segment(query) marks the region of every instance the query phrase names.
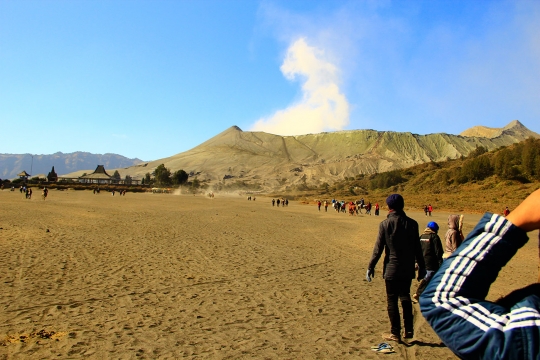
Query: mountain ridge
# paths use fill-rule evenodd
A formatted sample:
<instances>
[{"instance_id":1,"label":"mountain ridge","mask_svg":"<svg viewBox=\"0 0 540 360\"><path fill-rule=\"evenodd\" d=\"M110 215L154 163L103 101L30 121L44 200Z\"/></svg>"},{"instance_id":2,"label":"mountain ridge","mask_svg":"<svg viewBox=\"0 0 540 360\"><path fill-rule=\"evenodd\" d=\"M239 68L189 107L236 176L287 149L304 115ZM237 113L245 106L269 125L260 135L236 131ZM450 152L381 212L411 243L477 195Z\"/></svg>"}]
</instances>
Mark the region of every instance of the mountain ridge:
<instances>
[{"instance_id":1,"label":"mountain ridge","mask_svg":"<svg viewBox=\"0 0 540 360\"><path fill-rule=\"evenodd\" d=\"M95 154L88 152L78 151L70 153L57 152L52 154L0 154L0 178L5 179L12 179L17 177L17 174L24 170L28 172L33 172L32 176L39 174L47 175L54 165L56 174L71 173L77 171L92 169L92 172L98 164L104 165L108 168L115 168L131 166L143 162L138 158L130 159L121 155L111 153L99 154Z\"/></svg>"},{"instance_id":2,"label":"mountain ridge","mask_svg":"<svg viewBox=\"0 0 540 360\"><path fill-rule=\"evenodd\" d=\"M529 130L518 121L512 121L503 128L495 129L490 133L490 137L463 135L473 133L465 131L459 135L440 133L421 135L408 132L365 130L350 130L291 136L282 136L261 132L244 131L237 126L232 126L228 128L190 150L165 158L143 163L119 170L121 176L129 175L135 178L141 178L147 173L151 173L158 165L163 164L172 171L182 169L213 187L219 188L237 181L268 191L306 186L316 186L326 183L333 183L346 177L404 168L423 163L457 158L468 154L480 146L490 150L515 143L530 137L540 138L540 135Z\"/></svg>"}]
</instances>

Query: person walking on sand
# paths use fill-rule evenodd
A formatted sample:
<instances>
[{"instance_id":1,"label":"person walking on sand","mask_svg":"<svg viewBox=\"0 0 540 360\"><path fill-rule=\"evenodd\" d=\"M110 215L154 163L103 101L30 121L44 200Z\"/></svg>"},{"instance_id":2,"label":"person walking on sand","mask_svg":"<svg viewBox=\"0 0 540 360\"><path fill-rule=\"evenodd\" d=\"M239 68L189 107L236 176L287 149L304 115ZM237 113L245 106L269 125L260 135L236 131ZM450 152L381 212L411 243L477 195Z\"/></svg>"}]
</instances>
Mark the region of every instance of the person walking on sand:
<instances>
[{"instance_id":1,"label":"person walking on sand","mask_svg":"<svg viewBox=\"0 0 540 360\"><path fill-rule=\"evenodd\" d=\"M492 283L496 281L501 269L507 264L518 251L529 251L524 246L529 240L527 232L540 229L540 189L531 194L505 218L497 214L486 213L456 251L444 262L420 297L420 307L422 314L446 346L457 356L462 359L540 359L540 283L534 283L523 288L515 290L494 302L486 299Z\"/></svg>"},{"instance_id":2,"label":"person walking on sand","mask_svg":"<svg viewBox=\"0 0 540 360\"><path fill-rule=\"evenodd\" d=\"M327 212L328 206L328 201L326 200L325 199L324 204L325 212Z\"/></svg>"},{"instance_id":3,"label":"person walking on sand","mask_svg":"<svg viewBox=\"0 0 540 360\"><path fill-rule=\"evenodd\" d=\"M428 204L428 212L429 216L433 216L432 215L433 208L431 204Z\"/></svg>"},{"instance_id":4,"label":"person walking on sand","mask_svg":"<svg viewBox=\"0 0 540 360\"><path fill-rule=\"evenodd\" d=\"M428 215L428 206L426 205L424 205L424 210L423 208L426 218Z\"/></svg>"},{"instance_id":5,"label":"person walking on sand","mask_svg":"<svg viewBox=\"0 0 540 360\"><path fill-rule=\"evenodd\" d=\"M383 276L385 280L388 310L391 327L390 333L382 333L383 339L393 341L401 341L401 322L398 303L400 299L402 308L405 331L404 339L412 339L414 335L412 304L410 294L411 283L415 276L415 259L418 266L418 281L422 280L425 276L426 272L419 236L418 223L405 215L404 208L404 198L398 194L392 194L386 200L389 210L387 218L380 223L378 235L366 275L366 280L370 283L375 273L375 267L384 250L385 254L383 268Z\"/></svg>"},{"instance_id":6,"label":"person walking on sand","mask_svg":"<svg viewBox=\"0 0 540 360\"><path fill-rule=\"evenodd\" d=\"M442 258L448 258L461 244L464 238L462 231L463 219L463 215L450 215L448 218L448 229L445 235L445 252Z\"/></svg>"},{"instance_id":7,"label":"person walking on sand","mask_svg":"<svg viewBox=\"0 0 540 360\"><path fill-rule=\"evenodd\" d=\"M503 212L503 216L505 217L509 215L510 213L510 211L508 207L506 207Z\"/></svg>"},{"instance_id":8,"label":"person walking on sand","mask_svg":"<svg viewBox=\"0 0 540 360\"><path fill-rule=\"evenodd\" d=\"M272 199L272 205L274 208L275 204L275 199Z\"/></svg>"},{"instance_id":9,"label":"person walking on sand","mask_svg":"<svg viewBox=\"0 0 540 360\"><path fill-rule=\"evenodd\" d=\"M413 294L413 302L416 302L428 284L433 275L439 268L442 263L444 251L442 245L440 237L438 235L439 225L435 222L429 222L423 233L420 237L420 241L426 269L426 276L420 283L415 294Z\"/></svg>"},{"instance_id":10,"label":"person walking on sand","mask_svg":"<svg viewBox=\"0 0 540 360\"><path fill-rule=\"evenodd\" d=\"M378 201L375 205L375 216L379 216L379 206Z\"/></svg>"},{"instance_id":11,"label":"person walking on sand","mask_svg":"<svg viewBox=\"0 0 540 360\"><path fill-rule=\"evenodd\" d=\"M321 206L321 202L319 199L317 202L318 211L320 212Z\"/></svg>"},{"instance_id":12,"label":"person walking on sand","mask_svg":"<svg viewBox=\"0 0 540 360\"><path fill-rule=\"evenodd\" d=\"M356 207L354 202L352 201L350 202L349 203L349 215L350 215L354 216L355 214Z\"/></svg>"}]
</instances>

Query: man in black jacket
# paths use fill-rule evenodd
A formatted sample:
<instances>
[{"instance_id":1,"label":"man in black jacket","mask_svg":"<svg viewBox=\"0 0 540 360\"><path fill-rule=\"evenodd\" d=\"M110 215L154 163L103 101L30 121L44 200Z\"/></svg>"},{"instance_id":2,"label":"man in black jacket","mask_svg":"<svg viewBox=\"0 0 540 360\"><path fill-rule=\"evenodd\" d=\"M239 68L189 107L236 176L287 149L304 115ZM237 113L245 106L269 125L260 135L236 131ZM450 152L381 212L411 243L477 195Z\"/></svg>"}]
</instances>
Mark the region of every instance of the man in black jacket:
<instances>
[{"instance_id":1,"label":"man in black jacket","mask_svg":"<svg viewBox=\"0 0 540 360\"><path fill-rule=\"evenodd\" d=\"M418 280L424 279L426 271L419 236L418 222L406 216L404 209L404 201L402 195L394 194L385 199L389 209L388 217L379 225L379 232L365 278L369 281L374 277L374 269L384 250L385 254L383 269L383 276L386 286L388 310L391 326L391 333L383 333L384 340L401 341L401 321L399 312L398 299L401 301L405 332L404 339L412 339L414 335L412 304L410 294L411 283L415 276L415 259L419 266Z\"/></svg>"}]
</instances>

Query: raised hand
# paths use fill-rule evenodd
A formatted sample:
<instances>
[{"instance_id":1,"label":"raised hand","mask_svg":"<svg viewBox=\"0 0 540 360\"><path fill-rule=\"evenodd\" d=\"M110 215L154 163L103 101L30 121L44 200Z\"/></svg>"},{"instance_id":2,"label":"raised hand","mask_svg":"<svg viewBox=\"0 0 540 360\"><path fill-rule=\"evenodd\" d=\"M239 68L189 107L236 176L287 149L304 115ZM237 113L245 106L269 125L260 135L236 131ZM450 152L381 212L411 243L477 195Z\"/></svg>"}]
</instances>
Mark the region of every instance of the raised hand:
<instances>
[{"instance_id":1,"label":"raised hand","mask_svg":"<svg viewBox=\"0 0 540 360\"><path fill-rule=\"evenodd\" d=\"M506 218L515 225L528 232L533 230L540 229L540 189L530 194L518 207L509 214Z\"/></svg>"}]
</instances>

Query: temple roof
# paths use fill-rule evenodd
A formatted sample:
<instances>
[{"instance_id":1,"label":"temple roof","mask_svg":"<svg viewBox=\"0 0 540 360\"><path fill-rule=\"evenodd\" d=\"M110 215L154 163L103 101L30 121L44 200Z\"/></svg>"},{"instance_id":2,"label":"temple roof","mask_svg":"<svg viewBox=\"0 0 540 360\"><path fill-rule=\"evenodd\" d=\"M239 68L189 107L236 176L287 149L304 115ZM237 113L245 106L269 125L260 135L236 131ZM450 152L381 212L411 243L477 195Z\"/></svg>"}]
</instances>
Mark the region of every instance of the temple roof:
<instances>
[{"instance_id":1,"label":"temple roof","mask_svg":"<svg viewBox=\"0 0 540 360\"><path fill-rule=\"evenodd\" d=\"M80 178L85 179L108 179L112 177L105 171L104 165L98 165L93 173L92 173L88 175L81 176Z\"/></svg>"},{"instance_id":2,"label":"temple roof","mask_svg":"<svg viewBox=\"0 0 540 360\"><path fill-rule=\"evenodd\" d=\"M20 177L26 176L30 176L30 174L28 174L24 169L22 172L17 175Z\"/></svg>"}]
</instances>

